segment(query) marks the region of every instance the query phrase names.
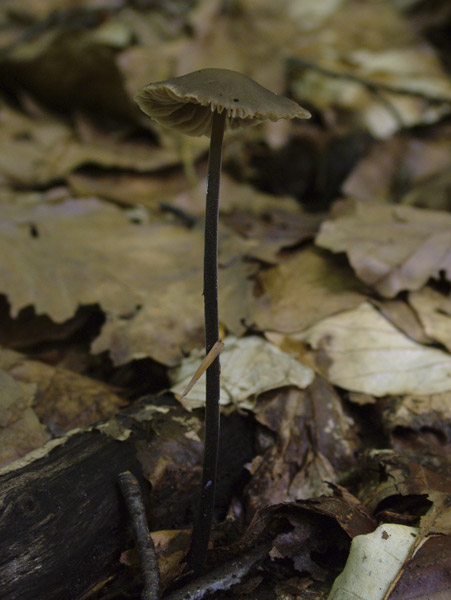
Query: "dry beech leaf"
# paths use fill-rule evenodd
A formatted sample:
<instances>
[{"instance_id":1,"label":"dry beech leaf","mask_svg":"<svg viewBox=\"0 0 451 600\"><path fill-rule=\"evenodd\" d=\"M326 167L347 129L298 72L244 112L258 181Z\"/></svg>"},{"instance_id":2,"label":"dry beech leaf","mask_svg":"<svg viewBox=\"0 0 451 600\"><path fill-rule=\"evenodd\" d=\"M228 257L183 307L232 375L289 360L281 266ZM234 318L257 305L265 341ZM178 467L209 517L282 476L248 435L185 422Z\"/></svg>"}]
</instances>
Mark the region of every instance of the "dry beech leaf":
<instances>
[{"instance_id":1,"label":"dry beech leaf","mask_svg":"<svg viewBox=\"0 0 451 600\"><path fill-rule=\"evenodd\" d=\"M36 390L36 394L33 405L34 412L53 434L60 435L64 432L77 427L83 427L106 418L117 411L123 403L110 387L103 383L64 369L47 365L38 361L30 360L16 352L4 349L0 351L0 368L7 372L21 385L33 385Z\"/></svg>"},{"instance_id":2,"label":"dry beech leaf","mask_svg":"<svg viewBox=\"0 0 451 600\"><path fill-rule=\"evenodd\" d=\"M32 450L41 446L50 438L43 425L39 420L32 406L37 390L37 386L31 383L23 383L17 381L9 374L0 368L0 466L3 466L23 456Z\"/></svg>"},{"instance_id":3,"label":"dry beech leaf","mask_svg":"<svg viewBox=\"0 0 451 600\"><path fill-rule=\"evenodd\" d=\"M369 204L349 201L338 204L336 219L324 222L316 239L317 245L335 252L346 252L350 262L358 277L376 290L383 296L391 298L403 290L416 290L422 287L430 277L439 277L441 273L451 279L451 215L443 212L401 206Z\"/></svg>"},{"instance_id":4,"label":"dry beech leaf","mask_svg":"<svg viewBox=\"0 0 451 600\"><path fill-rule=\"evenodd\" d=\"M43 205L32 208L2 205L0 252L9 259L0 265L0 290L8 295L13 317L24 307L32 304L38 314L45 313L58 323L72 317L80 304L100 304L107 314L107 322L94 345L94 351L110 350L116 362L126 362L132 358L151 356L164 363L173 364L182 356L183 345L187 350L201 342L202 320L201 288L202 233L162 222L145 225L132 224L121 210L92 199L88 200L71 200L55 205Z\"/></svg>"},{"instance_id":5,"label":"dry beech leaf","mask_svg":"<svg viewBox=\"0 0 451 600\"><path fill-rule=\"evenodd\" d=\"M190 229L165 220L134 224L123 210L94 199L68 199L59 203L36 205L5 203L0 205L0 252L9 259L0 265L0 291L6 294L11 306L11 316L16 317L21 309L29 305L33 306L37 314L47 314L53 321L61 323L72 317L80 305L99 304L106 314L106 322L92 346L94 353L108 351L116 364L124 364L130 360L151 357L166 365L175 366L186 352L203 345L202 286L203 233L200 226ZM252 256L256 245L252 239L240 238L228 228L222 228L220 235L220 305L223 322L234 333L241 334L245 329L244 321L251 322L254 299L254 283L251 279L259 263L242 261L242 256ZM276 243L270 239L268 243L272 253L284 242L280 237ZM256 246L261 249L265 242L259 239Z\"/></svg>"},{"instance_id":6,"label":"dry beech leaf","mask_svg":"<svg viewBox=\"0 0 451 600\"><path fill-rule=\"evenodd\" d=\"M445 296L429 287L426 287L418 291L409 294L409 303L415 311L424 327L426 334L431 338L442 344L451 352L451 296Z\"/></svg>"},{"instance_id":7,"label":"dry beech leaf","mask_svg":"<svg viewBox=\"0 0 451 600\"><path fill-rule=\"evenodd\" d=\"M423 346L409 339L393 326L370 303L363 303L356 309L344 312L326 319L294 337L309 343L316 351L317 361L323 366L324 374L332 383L348 390L360 392L376 396L403 394L415 394L426 395L451 391L451 356L439 350Z\"/></svg>"},{"instance_id":8,"label":"dry beech leaf","mask_svg":"<svg viewBox=\"0 0 451 600\"><path fill-rule=\"evenodd\" d=\"M354 276L346 264L341 264L314 248L308 248L281 260L276 266L259 274L258 280L263 292L257 302L251 318L261 330L288 333L300 331L328 316L356 306L364 299L364 288Z\"/></svg>"},{"instance_id":9,"label":"dry beech leaf","mask_svg":"<svg viewBox=\"0 0 451 600\"><path fill-rule=\"evenodd\" d=\"M314 374L312 370L264 339L254 336L239 339L229 336L224 340L225 346L221 353L221 386L220 401L222 405L234 404L242 408L252 409L255 404L255 397L264 392L284 386L296 386L302 389L308 386L313 380ZM191 356L183 360L181 365L172 375L173 386L171 390L177 396L181 396L199 365L203 356L200 352L194 352ZM182 404L188 411L205 405L205 373L198 381L188 395L181 400Z\"/></svg>"},{"instance_id":10,"label":"dry beech leaf","mask_svg":"<svg viewBox=\"0 0 451 600\"><path fill-rule=\"evenodd\" d=\"M130 315L144 299L142 287L155 288L155 281L149 282L149 272L163 280L160 284L170 288L169 273L178 266L180 270L176 275L177 283L181 285L182 272L189 273L194 269L193 262L201 263L201 236L177 226L163 224L133 225L122 211L93 199L71 200L52 206L40 205L29 211L26 207L3 206L2 233L0 240L2 256L8 256L8 261L0 266L0 290L8 295L11 305L12 316L16 316L20 309L30 304L34 305L37 313L46 313L57 322L63 322L74 314L79 304L99 303L109 312ZM174 302L186 300L174 293Z\"/></svg>"},{"instance_id":11,"label":"dry beech leaf","mask_svg":"<svg viewBox=\"0 0 451 600\"><path fill-rule=\"evenodd\" d=\"M9 182L23 184L29 186L46 184L56 179L64 177L83 165L93 164L106 168L126 169L137 172L153 171L180 163L180 152L175 148L168 148L156 146L150 147L148 142L118 139L97 129L87 136L85 131L74 132L62 120L52 116L31 117L13 110L3 105L0 111L0 141L2 148L0 159L0 174Z\"/></svg>"}]
</instances>

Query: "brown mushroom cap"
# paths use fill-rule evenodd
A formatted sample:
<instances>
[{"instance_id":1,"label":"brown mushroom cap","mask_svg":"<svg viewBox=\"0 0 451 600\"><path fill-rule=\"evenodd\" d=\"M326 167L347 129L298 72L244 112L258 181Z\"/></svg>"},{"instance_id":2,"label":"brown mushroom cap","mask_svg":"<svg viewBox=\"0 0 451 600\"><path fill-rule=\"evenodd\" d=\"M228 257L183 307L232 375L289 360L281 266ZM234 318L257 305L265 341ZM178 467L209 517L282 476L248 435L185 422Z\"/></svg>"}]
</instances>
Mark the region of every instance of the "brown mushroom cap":
<instances>
[{"instance_id":1,"label":"brown mushroom cap","mask_svg":"<svg viewBox=\"0 0 451 600\"><path fill-rule=\"evenodd\" d=\"M226 130L259 123L265 120L276 121L280 119L307 118L311 116L309 112L290 99L276 95L245 75L231 70L212 68L206 68L186 75L164 81L149 84L136 94L135 100L143 111L162 125L192 136L210 135L212 115L214 111L221 113L226 110Z\"/></svg>"}]
</instances>

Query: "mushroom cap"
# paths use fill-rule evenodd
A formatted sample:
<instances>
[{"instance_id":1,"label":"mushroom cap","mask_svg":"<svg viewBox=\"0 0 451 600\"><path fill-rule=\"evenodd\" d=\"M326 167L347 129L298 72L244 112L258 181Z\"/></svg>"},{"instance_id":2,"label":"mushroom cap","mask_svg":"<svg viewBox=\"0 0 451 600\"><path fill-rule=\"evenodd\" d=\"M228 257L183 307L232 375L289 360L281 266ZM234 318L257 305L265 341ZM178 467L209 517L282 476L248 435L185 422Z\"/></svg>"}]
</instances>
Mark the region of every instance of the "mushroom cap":
<instances>
[{"instance_id":1,"label":"mushroom cap","mask_svg":"<svg viewBox=\"0 0 451 600\"><path fill-rule=\"evenodd\" d=\"M226 130L259 123L265 120L276 121L280 119L307 118L311 116L309 112L290 99L276 95L245 75L231 70L215 68L206 68L178 77L159 82L150 83L135 95L135 99L142 111L162 125L192 136L210 135L212 115L215 111L219 113L226 112Z\"/></svg>"}]
</instances>

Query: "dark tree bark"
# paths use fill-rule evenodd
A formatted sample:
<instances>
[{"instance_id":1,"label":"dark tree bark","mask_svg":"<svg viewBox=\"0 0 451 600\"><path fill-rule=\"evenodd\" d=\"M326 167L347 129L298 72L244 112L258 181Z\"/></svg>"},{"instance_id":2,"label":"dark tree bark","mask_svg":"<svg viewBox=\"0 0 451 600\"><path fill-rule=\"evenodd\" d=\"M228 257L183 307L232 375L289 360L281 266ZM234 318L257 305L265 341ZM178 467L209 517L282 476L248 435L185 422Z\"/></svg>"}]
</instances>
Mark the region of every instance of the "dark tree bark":
<instances>
[{"instance_id":1,"label":"dark tree bark","mask_svg":"<svg viewBox=\"0 0 451 600\"><path fill-rule=\"evenodd\" d=\"M78 598L109 576L121 553L127 547L128 521L118 482L118 474L124 471L131 471L145 485L132 443L117 441L99 432L89 431L75 434L40 458L17 470L12 470L0 476L0 599L5 600L69 600Z\"/></svg>"}]
</instances>

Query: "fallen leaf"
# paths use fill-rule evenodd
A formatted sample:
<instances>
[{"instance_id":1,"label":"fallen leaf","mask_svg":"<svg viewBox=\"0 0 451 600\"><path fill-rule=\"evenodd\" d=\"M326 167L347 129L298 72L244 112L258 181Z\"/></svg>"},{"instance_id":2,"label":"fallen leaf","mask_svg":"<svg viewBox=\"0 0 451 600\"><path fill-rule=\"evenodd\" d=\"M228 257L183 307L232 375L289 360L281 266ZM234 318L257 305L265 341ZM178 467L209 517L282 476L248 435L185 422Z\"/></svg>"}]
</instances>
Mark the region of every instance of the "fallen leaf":
<instances>
[{"instance_id":1,"label":"fallen leaf","mask_svg":"<svg viewBox=\"0 0 451 600\"><path fill-rule=\"evenodd\" d=\"M279 261L278 265L260 273L257 278L261 289L252 317L255 323L261 330L288 333L301 331L328 316L356 306L364 299L364 288L354 276L347 265L334 260L315 248L307 248Z\"/></svg>"},{"instance_id":2,"label":"fallen leaf","mask_svg":"<svg viewBox=\"0 0 451 600\"><path fill-rule=\"evenodd\" d=\"M232 404L238 407L252 410L255 405L255 397L269 390L285 386L296 386L302 389L308 386L312 382L314 374L312 370L265 340L256 336L252 336L239 339L230 336L224 339L225 346L221 353L221 383L220 404L225 405ZM182 361L181 365L172 374L173 385L171 391L180 398L200 363L202 356L202 352L194 352L191 356ZM205 405L205 374L203 374L189 394L180 401L188 411Z\"/></svg>"},{"instance_id":3,"label":"fallen leaf","mask_svg":"<svg viewBox=\"0 0 451 600\"><path fill-rule=\"evenodd\" d=\"M191 535L191 530L173 530L152 531L150 535L154 543L158 561L161 589L163 591L176 579L181 576L185 567L185 558L188 551Z\"/></svg>"},{"instance_id":4,"label":"fallen leaf","mask_svg":"<svg viewBox=\"0 0 451 600\"><path fill-rule=\"evenodd\" d=\"M410 293L408 298L409 304L413 307L425 329L426 334L431 338L442 344L451 352L451 296L446 296L436 291L429 287L426 287L418 291Z\"/></svg>"},{"instance_id":5,"label":"fallen leaf","mask_svg":"<svg viewBox=\"0 0 451 600\"><path fill-rule=\"evenodd\" d=\"M83 427L111 416L125 403L108 385L58 367L54 367L35 360L30 360L14 351L6 350L0 350L0 368L13 377L18 384L33 386L35 390L33 409L39 419L53 435L61 435L68 430L78 427Z\"/></svg>"},{"instance_id":6,"label":"fallen leaf","mask_svg":"<svg viewBox=\"0 0 451 600\"><path fill-rule=\"evenodd\" d=\"M296 95L326 113L335 107L338 114L340 110L351 112L357 122L364 125L375 138L388 138L400 129L414 124L435 122L450 111L447 105L451 96L451 87L436 53L425 41L424 37L416 35L410 23L392 3L369 4L353 0L340 1L327 3L330 13L326 20L311 28L304 26L302 33L298 35L291 52L296 70L293 86ZM436 106L429 103L424 98L395 93L397 90L444 98L444 104ZM392 93L377 86L392 88ZM309 1L304 10L313 6ZM362 36L363 30L372 34ZM370 85L361 84L359 79Z\"/></svg>"},{"instance_id":7,"label":"fallen leaf","mask_svg":"<svg viewBox=\"0 0 451 600\"><path fill-rule=\"evenodd\" d=\"M422 324L415 311L404 299L397 298L392 300L383 299L385 300L372 299L371 303L377 308L384 317L388 320L398 329L408 337L416 342L427 345L431 344L433 340L427 335Z\"/></svg>"},{"instance_id":8,"label":"fallen leaf","mask_svg":"<svg viewBox=\"0 0 451 600\"><path fill-rule=\"evenodd\" d=\"M356 309L327 318L303 332L291 337L309 343L316 351L316 359L321 363L324 374L329 381L345 389L377 396L404 394L416 394L425 395L451 391L451 357L443 351L423 346L409 339L393 326L370 303L363 303Z\"/></svg>"},{"instance_id":9,"label":"fallen leaf","mask_svg":"<svg viewBox=\"0 0 451 600\"><path fill-rule=\"evenodd\" d=\"M340 472L344 472L354 465L356 452L360 445L353 420L344 412L340 399L329 384L320 378L316 378L314 382L304 391L293 388L286 389L270 396L261 398L254 410L257 421L272 431L276 440L265 453L255 457L249 468L252 476L245 493L248 506L252 512L265 505L299 499L304 499L331 493L330 482L335 482Z\"/></svg>"},{"instance_id":10,"label":"fallen leaf","mask_svg":"<svg viewBox=\"0 0 451 600\"><path fill-rule=\"evenodd\" d=\"M362 456L362 468L366 474L359 485L358 498L371 513L382 512L389 510L398 518L408 515L415 523L419 523L419 515L423 515L421 525L424 530L432 528L423 519L427 519L427 511L433 509L436 516L444 507L446 513L446 495L449 495L451 484L449 469L447 473L436 469L437 465L433 465L434 470L429 469L411 459L403 453L388 449L384 450L374 449ZM441 533L450 533L444 528ZM435 529L436 534L441 529Z\"/></svg>"},{"instance_id":11,"label":"fallen leaf","mask_svg":"<svg viewBox=\"0 0 451 600\"><path fill-rule=\"evenodd\" d=\"M451 182L451 176L448 164L441 173L432 175L425 180L420 182L401 199L401 203L405 205L445 211L450 212L451 206L449 195L449 190ZM448 153L448 163L450 158Z\"/></svg>"},{"instance_id":12,"label":"fallen leaf","mask_svg":"<svg viewBox=\"0 0 451 600\"><path fill-rule=\"evenodd\" d=\"M38 314L46 312L55 322L61 322L73 316L80 304L100 304L107 314L108 320L94 346L94 351L110 350L117 361L127 362L133 357L153 356L162 362L173 363L182 355L181 345L188 349L201 340L202 320L201 292L202 233L166 223L139 225L132 224L121 210L95 200L69 200L54 206L39 205L32 210L3 206L1 253L10 259L0 267L0 287L9 297L12 316L16 316L22 307L32 304ZM30 227L35 227L36 235L30 233Z\"/></svg>"},{"instance_id":13,"label":"fallen leaf","mask_svg":"<svg viewBox=\"0 0 451 600\"><path fill-rule=\"evenodd\" d=\"M424 428L432 429L442 432L445 438L448 437L448 426L451 421L451 392L446 392L427 396L423 396L415 394L411 395L404 395L399 398L394 398L392 402L384 410L384 425L391 430L395 429L396 427L407 428L418 431Z\"/></svg>"},{"instance_id":14,"label":"fallen leaf","mask_svg":"<svg viewBox=\"0 0 451 600\"><path fill-rule=\"evenodd\" d=\"M46 431L45 427L39 420L33 408L33 404L38 386L32 383L22 383L17 381L9 374L0 368L0 466L4 466L25 455L32 450L39 447L49 440L50 436Z\"/></svg>"},{"instance_id":15,"label":"fallen leaf","mask_svg":"<svg viewBox=\"0 0 451 600\"><path fill-rule=\"evenodd\" d=\"M322 224L315 242L320 246L336 252L346 252L350 262L358 277L373 288L383 296L391 298L403 290L416 290L422 287L430 277L440 277L440 273L451 279L451 215L437 211L432 211L402 206L367 204L356 202L347 202L338 205L336 218Z\"/></svg>"},{"instance_id":16,"label":"fallen leaf","mask_svg":"<svg viewBox=\"0 0 451 600\"><path fill-rule=\"evenodd\" d=\"M0 140L3 150L0 159L0 173L9 183L30 186L47 184L57 179L64 178L80 167L88 165L134 171L138 173L152 171L180 164L180 151L175 147L156 146L140 140L118 138L117 136L90 125L91 130L87 133L87 125L77 131L70 129L64 121L52 115L41 115L40 118L28 116L3 105L0 112Z\"/></svg>"},{"instance_id":17,"label":"fallen leaf","mask_svg":"<svg viewBox=\"0 0 451 600\"><path fill-rule=\"evenodd\" d=\"M352 542L349 557L344 570L336 579L327 600L348 600L352 598L358 600L382 600L386 598L385 593L406 562L412 547L419 533L419 529L396 524L382 524L372 533L355 537Z\"/></svg>"},{"instance_id":18,"label":"fallen leaf","mask_svg":"<svg viewBox=\"0 0 451 600\"><path fill-rule=\"evenodd\" d=\"M436 129L431 128L427 137L399 136L374 143L367 155L358 162L346 179L342 186L343 195L365 202L391 202L401 196L398 201L402 204L438 210L446 210L446 172L449 176L449 169L451 146L449 131L440 124Z\"/></svg>"},{"instance_id":19,"label":"fallen leaf","mask_svg":"<svg viewBox=\"0 0 451 600\"><path fill-rule=\"evenodd\" d=\"M450 560L451 552L451 536L440 535L428 537L415 553L404 565L398 581L388 596L389 600L445 600L449 597L451 590ZM414 598L412 596L412 590L416 590ZM417 585L421 581L421 586Z\"/></svg>"}]
</instances>

